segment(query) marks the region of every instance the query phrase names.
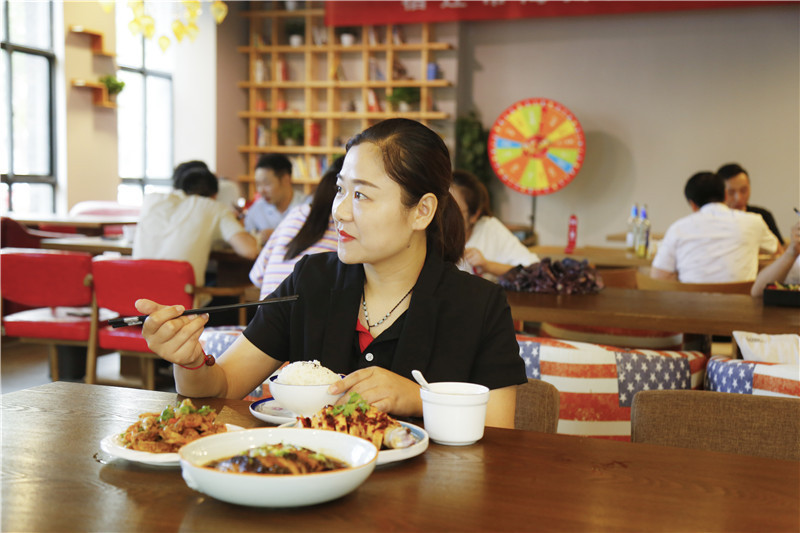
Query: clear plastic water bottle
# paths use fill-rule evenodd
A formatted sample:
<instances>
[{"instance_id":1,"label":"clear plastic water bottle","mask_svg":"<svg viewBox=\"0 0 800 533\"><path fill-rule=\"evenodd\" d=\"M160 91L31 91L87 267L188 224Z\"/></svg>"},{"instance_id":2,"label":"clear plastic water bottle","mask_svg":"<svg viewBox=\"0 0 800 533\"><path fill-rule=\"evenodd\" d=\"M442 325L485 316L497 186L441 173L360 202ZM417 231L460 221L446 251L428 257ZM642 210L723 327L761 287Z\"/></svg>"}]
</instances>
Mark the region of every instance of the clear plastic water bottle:
<instances>
[{"instance_id":1,"label":"clear plastic water bottle","mask_svg":"<svg viewBox=\"0 0 800 533\"><path fill-rule=\"evenodd\" d=\"M649 244L650 228L651 224L648 218L646 204L642 206L642 207L638 223L638 237L636 240L636 255L639 257L647 257Z\"/></svg>"},{"instance_id":2,"label":"clear plastic water bottle","mask_svg":"<svg viewBox=\"0 0 800 533\"><path fill-rule=\"evenodd\" d=\"M631 209L630 215L627 221L626 248L628 251L635 252L635 237L638 214L638 204L634 203Z\"/></svg>"}]
</instances>

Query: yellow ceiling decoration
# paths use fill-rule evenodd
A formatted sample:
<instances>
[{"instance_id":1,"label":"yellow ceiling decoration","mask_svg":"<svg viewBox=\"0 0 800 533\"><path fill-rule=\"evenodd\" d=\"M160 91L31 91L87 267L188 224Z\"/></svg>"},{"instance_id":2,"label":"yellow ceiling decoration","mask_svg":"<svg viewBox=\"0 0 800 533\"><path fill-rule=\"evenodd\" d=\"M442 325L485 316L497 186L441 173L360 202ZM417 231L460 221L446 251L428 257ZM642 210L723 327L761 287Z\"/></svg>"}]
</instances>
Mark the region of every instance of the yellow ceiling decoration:
<instances>
[{"instance_id":1,"label":"yellow ceiling decoration","mask_svg":"<svg viewBox=\"0 0 800 533\"><path fill-rule=\"evenodd\" d=\"M180 4L183 8L181 13L176 14L170 26L174 39L181 42L185 36L194 42L199 32L199 28L196 23L197 17L203 13L201 0L181 0ZM156 21L148 12L147 5L156 0L132 0L127 3L133 15L128 27L133 35L143 35L148 39L152 39L156 34ZM225 2L218 0L210 2L210 12L217 24L222 23L228 14L228 8ZM166 34L160 34L157 41L162 51L166 51L171 44L171 38ZM98 0L103 8L107 10L108 0Z\"/></svg>"}]
</instances>

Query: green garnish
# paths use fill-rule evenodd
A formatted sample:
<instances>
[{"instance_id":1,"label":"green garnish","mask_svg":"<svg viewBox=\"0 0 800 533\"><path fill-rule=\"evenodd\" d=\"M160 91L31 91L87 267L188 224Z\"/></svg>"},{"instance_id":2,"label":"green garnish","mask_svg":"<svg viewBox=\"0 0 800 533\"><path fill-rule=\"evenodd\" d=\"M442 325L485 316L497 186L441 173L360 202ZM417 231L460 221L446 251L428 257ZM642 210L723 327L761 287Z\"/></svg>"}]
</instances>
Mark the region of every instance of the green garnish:
<instances>
[{"instance_id":1,"label":"green garnish","mask_svg":"<svg viewBox=\"0 0 800 533\"><path fill-rule=\"evenodd\" d=\"M331 414L335 416L339 414L344 414L346 417L354 414L356 409L360 410L362 412L366 413L369 408L369 404L357 393L351 393L347 403L333 407Z\"/></svg>"},{"instance_id":2,"label":"green garnish","mask_svg":"<svg viewBox=\"0 0 800 533\"><path fill-rule=\"evenodd\" d=\"M160 421L165 422L171 419L171 418L175 418L175 414L174 410L170 407L169 406L164 409L159 417Z\"/></svg>"}]
</instances>

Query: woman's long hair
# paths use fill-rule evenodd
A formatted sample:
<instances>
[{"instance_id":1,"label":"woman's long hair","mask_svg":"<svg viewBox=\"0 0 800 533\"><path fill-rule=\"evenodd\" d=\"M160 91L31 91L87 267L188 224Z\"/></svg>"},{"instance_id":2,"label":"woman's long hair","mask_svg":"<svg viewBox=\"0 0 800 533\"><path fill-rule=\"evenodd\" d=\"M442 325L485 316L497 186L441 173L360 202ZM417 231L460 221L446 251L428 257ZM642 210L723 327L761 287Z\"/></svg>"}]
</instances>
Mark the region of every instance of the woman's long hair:
<instances>
[{"instance_id":1,"label":"woman's long hair","mask_svg":"<svg viewBox=\"0 0 800 533\"><path fill-rule=\"evenodd\" d=\"M330 165L320 180L313 197L308 217L296 235L288 243L284 260L290 260L297 256L322 238L329 225L332 205L336 192L336 185L337 177L342 168L344 157L340 156Z\"/></svg>"},{"instance_id":2,"label":"woman's long hair","mask_svg":"<svg viewBox=\"0 0 800 533\"><path fill-rule=\"evenodd\" d=\"M400 185L403 192L403 204L408 208L415 206L426 193L433 193L438 201L437 211L426 230L428 247L441 255L445 261L456 262L463 256L465 241L465 231L463 218L456 202L449 191L452 180L452 170L449 152L440 136L419 122L402 118L395 118L379 122L351 138L347 145L348 150L353 146L366 142L374 143L382 151L384 168L388 176Z\"/></svg>"}]
</instances>

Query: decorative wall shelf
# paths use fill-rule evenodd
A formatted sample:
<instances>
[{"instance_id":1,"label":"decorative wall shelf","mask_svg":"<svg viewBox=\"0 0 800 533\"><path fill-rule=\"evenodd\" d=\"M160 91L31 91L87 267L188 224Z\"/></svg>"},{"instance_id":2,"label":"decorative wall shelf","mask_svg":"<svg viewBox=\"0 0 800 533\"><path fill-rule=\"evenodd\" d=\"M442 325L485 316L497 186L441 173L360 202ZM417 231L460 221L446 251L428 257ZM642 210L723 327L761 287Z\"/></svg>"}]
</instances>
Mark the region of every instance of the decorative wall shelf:
<instances>
[{"instance_id":1,"label":"decorative wall shelf","mask_svg":"<svg viewBox=\"0 0 800 533\"><path fill-rule=\"evenodd\" d=\"M70 32L78 34L86 35L90 37L90 41L92 53L96 55L114 58L115 54L104 49L104 34L98 31L85 28L82 26L74 25L69 28Z\"/></svg>"},{"instance_id":2,"label":"decorative wall shelf","mask_svg":"<svg viewBox=\"0 0 800 533\"><path fill-rule=\"evenodd\" d=\"M79 79L73 79L71 82L72 87L89 89L92 91L93 103L95 106L114 109L117 107L116 103L110 100L107 88L103 83L90 82Z\"/></svg>"}]
</instances>

